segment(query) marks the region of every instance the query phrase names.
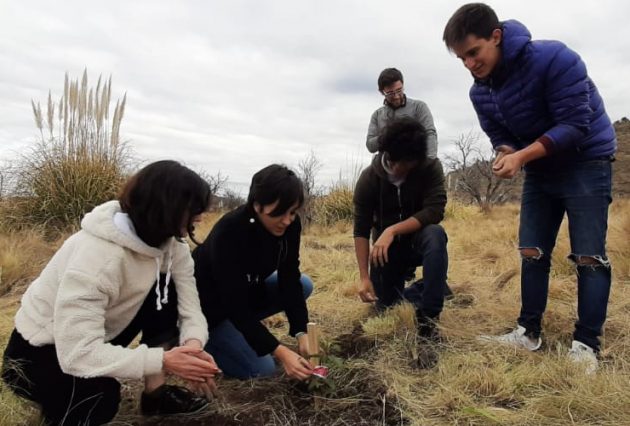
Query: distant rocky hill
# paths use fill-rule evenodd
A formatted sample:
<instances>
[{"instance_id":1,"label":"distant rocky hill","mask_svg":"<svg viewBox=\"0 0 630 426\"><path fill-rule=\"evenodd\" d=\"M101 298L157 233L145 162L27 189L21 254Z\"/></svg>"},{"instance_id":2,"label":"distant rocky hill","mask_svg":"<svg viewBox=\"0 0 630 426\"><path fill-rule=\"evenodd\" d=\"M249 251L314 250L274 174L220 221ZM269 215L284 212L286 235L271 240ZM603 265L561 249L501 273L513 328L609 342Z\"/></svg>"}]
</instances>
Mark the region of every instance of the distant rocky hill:
<instances>
[{"instance_id":1,"label":"distant rocky hill","mask_svg":"<svg viewBox=\"0 0 630 426\"><path fill-rule=\"evenodd\" d=\"M613 180L613 191L616 196L626 197L630 197L630 120L625 117L614 123L618 141L618 150L616 154L616 160L613 164L614 169Z\"/></svg>"}]
</instances>

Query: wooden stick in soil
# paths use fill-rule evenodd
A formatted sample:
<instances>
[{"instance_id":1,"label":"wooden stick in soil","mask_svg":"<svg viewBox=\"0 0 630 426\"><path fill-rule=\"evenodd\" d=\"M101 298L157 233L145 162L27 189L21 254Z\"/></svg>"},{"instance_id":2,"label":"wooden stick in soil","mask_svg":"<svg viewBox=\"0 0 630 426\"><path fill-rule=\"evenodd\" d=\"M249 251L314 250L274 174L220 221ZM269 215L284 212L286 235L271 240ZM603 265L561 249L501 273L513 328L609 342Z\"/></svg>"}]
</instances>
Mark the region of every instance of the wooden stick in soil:
<instances>
[{"instance_id":1,"label":"wooden stick in soil","mask_svg":"<svg viewBox=\"0 0 630 426\"><path fill-rule=\"evenodd\" d=\"M309 360L313 366L319 365L319 326L315 323L311 322L307 324L308 344Z\"/></svg>"}]
</instances>

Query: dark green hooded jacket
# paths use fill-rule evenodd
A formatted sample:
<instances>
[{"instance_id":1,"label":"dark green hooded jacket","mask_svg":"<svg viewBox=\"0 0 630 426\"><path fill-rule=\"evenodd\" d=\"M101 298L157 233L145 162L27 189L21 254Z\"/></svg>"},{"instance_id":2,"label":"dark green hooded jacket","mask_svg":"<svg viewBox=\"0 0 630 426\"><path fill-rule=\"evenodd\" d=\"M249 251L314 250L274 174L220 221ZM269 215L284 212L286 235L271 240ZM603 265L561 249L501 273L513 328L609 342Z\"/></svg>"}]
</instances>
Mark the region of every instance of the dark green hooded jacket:
<instances>
[{"instance_id":1,"label":"dark green hooded jacket","mask_svg":"<svg viewBox=\"0 0 630 426\"><path fill-rule=\"evenodd\" d=\"M362 172L356 185L353 198L354 206L354 237L370 238L370 230L374 229L374 239L378 237L385 228L413 216L424 226L439 223L443 218L447 200L442 165L438 159L428 159L411 170L402 184L398 187L390 182L382 165L382 154L378 154L373 159L372 164Z\"/></svg>"}]
</instances>

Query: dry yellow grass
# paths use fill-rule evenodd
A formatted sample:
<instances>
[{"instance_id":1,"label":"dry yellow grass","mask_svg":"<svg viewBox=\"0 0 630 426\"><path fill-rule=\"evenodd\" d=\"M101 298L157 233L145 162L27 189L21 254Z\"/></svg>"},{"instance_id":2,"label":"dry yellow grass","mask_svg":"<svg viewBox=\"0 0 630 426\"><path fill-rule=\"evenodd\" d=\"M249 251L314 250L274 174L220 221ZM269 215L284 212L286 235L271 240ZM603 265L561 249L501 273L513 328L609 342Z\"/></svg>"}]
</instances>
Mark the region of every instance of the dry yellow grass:
<instances>
[{"instance_id":1,"label":"dry yellow grass","mask_svg":"<svg viewBox=\"0 0 630 426\"><path fill-rule=\"evenodd\" d=\"M475 208L450 204L444 225L449 235L449 282L456 295L454 300L447 302L439 324L444 341L433 348L440 356L435 368L424 370L415 369L410 359L417 349L413 342L413 310L405 304L379 317L357 298L355 286L358 277L354 257L351 225L347 223L309 227L302 239L302 270L315 279L315 292L308 302L312 319L321 324L326 342L337 341L340 345L360 327L362 334L354 351L339 352L347 356L346 362L331 373L338 387L316 412L311 401L297 392L289 380L282 378L246 382L222 381L223 397L213 406L214 415L242 419L243 424L300 424L331 425L335 424L488 425L493 424L528 425L617 425L630 424L630 200L616 200L610 212L608 249L613 267L613 285L603 340L601 367L596 375L587 377L564 357L571 341L576 312L576 285L574 268L565 259L569 251L565 224L561 232L555 253L548 307L544 322L544 348L535 354L478 342L478 334L499 333L514 327L519 308L519 279L520 261L517 249L518 206L510 205L496 208L488 214L481 214ZM0 344L6 340L17 304L13 302L0 304ZM25 416L31 412L0 388L0 412L12 409ZM210 214L196 232L200 239L205 236L219 215ZM28 246L18 246L8 258L25 256L34 251ZM279 336L286 334L286 326L279 316L272 323ZM19 280L31 279L36 272L29 268ZM41 265L52 252L39 253ZM136 422L130 412L126 410L121 417ZM0 260L4 255L6 244L0 244ZM37 261L31 258L24 263L29 265ZM290 345L293 339L281 338ZM7 417L0 414L0 424Z\"/></svg>"},{"instance_id":2,"label":"dry yellow grass","mask_svg":"<svg viewBox=\"0 0 630 426\"><path fill-rule=\"evenodd\" d=\"M0 297L11 290L20 292L24 286L28 284L32 278L38 274L58 247L63 240L59 240L51 243L44 240L43 234L37 230L31 229L31 230L14 233L0 233Z\"/></svg>"}]
</instances>

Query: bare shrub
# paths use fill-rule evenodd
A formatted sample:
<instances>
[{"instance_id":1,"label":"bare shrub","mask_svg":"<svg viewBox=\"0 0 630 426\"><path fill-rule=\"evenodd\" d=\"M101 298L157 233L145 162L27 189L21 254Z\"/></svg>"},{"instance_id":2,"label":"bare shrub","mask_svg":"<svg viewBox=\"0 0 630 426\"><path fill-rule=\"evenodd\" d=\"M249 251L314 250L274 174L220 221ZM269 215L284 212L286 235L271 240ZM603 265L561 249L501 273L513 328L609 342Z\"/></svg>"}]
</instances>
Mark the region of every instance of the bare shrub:
<instances>
[{"instance_id":1,"label":"bare shrub","mask_svg":"<svg viewBox=\"0 0 630 426\"><path fill-rule=\"evenodd\" d=\"M492 166L494 159L494 152L482 150L480 146L480 134L472 132L460 135L454 142L456 153L452 155L445 155L445 164L450 171L447 177L447 189L465 200L475 202L483 211L487 211L494 205L508 201L514 186L510 181L496 177L493 173Z\"/></svg>"},{"instance_id":2,"label":"bare shrub","mask_svg":"<svg viewBox=\"0 0 630 426\"><path fill-rule=\"evenodd\" d=\"M230 188L226 188L222 197L223 201L223 208L230 210L234 209L243 204L247 201L236 191Z\"/></svg>"},{"instance_id":3,"label":"bare shrub","mask_svg":"<svg viewBox=\"0 0 630 426\"><path fill-rule=\"evenodd\" d=\"M210 190L213 196L216 196L225 186L228 181L229 176L222 174L220 170L214 175L209 175L203 171L199 173L208 183L210 187Z\"/></svg>"},{"instance_id":4,"label":"bare shrub","mask_svg":"<svg viewBox=\"0 0 630 426\"><path fill-rule=\"evenodd\" d=\"M12 227L20 227L36 224L42 224L54 228L63 228L77 223L86 211L107 200L114 198L129 168L130 156L125 145L120 139L120 125L125 111L126 95L118 101L110 118L111 78L103 83L100 77L95 89L88 86L87 71L84 71L81 81L71 81L66 73L63 96L58 102L54 102L50 93L45 112L38 103L32 102L34 118L40 137L35 146L26 154L22 155L15 168L15 186L11 206L3 215L3 223Z\"/></svg>"},{"instance_id":5,"label":"bare shrub","mask_svg":"<svg viewBox=\"0 0 630 426\"><path fill-rule=\"evenodd\" d=\"M304 159L299 162L297 168L297 172L304 185L305 198L302 208L302 217L305 221L307 225L312 222L314 218L313 203L314 198L317 197L319 191L316 185L316 178L317 174L323 165L316 156L313 150L311 150Z\"/></svg>"}]
</instances>

